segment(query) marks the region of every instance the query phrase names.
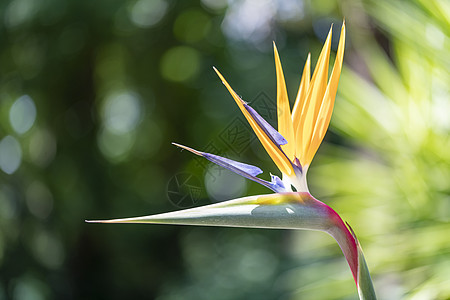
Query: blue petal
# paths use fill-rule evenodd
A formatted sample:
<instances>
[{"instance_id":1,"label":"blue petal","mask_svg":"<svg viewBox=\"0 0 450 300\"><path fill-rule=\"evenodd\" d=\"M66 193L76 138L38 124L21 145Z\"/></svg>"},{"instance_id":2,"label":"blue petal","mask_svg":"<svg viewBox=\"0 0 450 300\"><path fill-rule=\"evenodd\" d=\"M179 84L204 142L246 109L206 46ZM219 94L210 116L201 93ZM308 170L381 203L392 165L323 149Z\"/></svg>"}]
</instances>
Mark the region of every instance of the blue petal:
<instances>
[{"instance_id":1,"label":"blue petal","mask_svg":"<svg viewBox=\"0 0 450 300\"><path fill-rule=\"evenodd\" d=\"M288 143L286 139L276 130L263 118L251 107L248 104L244 103L244 106L253 118L267 135L275 144L280 145L284 145Z\"/></svg>"},{"instance_id":2,"label":"blue petal","mask_svg":"<svg viewBox=\"0 0 450 300\"><path fill-rule=\"evenodd\" d=\"M251 165L239 162L226 158L218 156L213 154L202 152L202 156L209 160L210 161L230 170L239 174L242 172L243 173L248 174L252 176L256 176L264 172L258 167Z\"/></svg>"},{"instance_id":3,"label":"blue petal","mask_svg":"<svg viewBox=\"0 0 450 300\"><path fill-rule=\"evenodd\" d=\"M278 182L275 183L266 181L257 177L256 176L264 172L260 168L248 164L237 162L227 158L222 157L212 154L199 151L176 143L172 143L174 145L189 151L195 154L203 157L214 163L248 179L252 180L278 193L281 192L285 192L284 185L282 188ZM277 177L280 182L282 181Z\"/></svg>"},{"instance_id":4,"label":"blue petal","mask_svg":"<svg viewBox=\"0 0 450 300\"><path fill-rule=\"evenodd\" d=\"M286 189L283 182L282 181L278 176L271 174L270 173L271 179L271 183L274 189L282 191L286 191Z\"/></svg>"}]
</instances>

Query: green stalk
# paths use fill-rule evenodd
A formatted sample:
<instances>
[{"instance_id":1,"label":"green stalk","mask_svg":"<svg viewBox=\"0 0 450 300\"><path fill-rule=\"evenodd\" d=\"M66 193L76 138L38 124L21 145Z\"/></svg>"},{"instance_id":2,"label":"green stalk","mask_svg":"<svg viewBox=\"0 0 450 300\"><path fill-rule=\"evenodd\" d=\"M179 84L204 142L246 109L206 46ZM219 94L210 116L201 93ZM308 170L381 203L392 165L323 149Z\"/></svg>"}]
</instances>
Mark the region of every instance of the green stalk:
<instances>
[{"instance_id":1,"label":"green stalk","mask_svg":"<svg viewBox=\"0 0 450 300\"><path fill-rule=\"evenodd\" d=\"M195 208L148 216L100 221L87 221L94 223L139 223L208 226L235 227L279 229L294 229L315 230L325 232L332 236L338 243L349 265L357 287L360 299L376 299L367 265L357 239L350 227L345 224L340 217L331 207L316 199L306 192L291 192L247 197Z\"/></svg>"}]
</instances>

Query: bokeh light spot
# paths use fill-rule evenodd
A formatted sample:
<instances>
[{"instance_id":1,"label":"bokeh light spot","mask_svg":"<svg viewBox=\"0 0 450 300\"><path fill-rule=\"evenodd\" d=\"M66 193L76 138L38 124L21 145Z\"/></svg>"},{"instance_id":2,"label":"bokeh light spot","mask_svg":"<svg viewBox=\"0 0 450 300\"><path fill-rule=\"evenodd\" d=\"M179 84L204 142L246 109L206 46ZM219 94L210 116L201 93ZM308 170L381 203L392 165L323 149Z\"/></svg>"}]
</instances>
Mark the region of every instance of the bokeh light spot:
<instances>
[{"instance_id":1,"label":"bokeh light spot","mask_svg":"<svg viewBox=\"0 0 450 300\"><path fill-rule=\"evenodd\" d=\"M311 1L311 9L315 12L322 15L330 15L335 8L336 10L336 4L339 3L335 1L321 0Z\"/></svg>"},{"instance_id":2,"label":"bokeh light spot","mask_svg":"<svg viewBox=\"0 0 450 300\"><path fill-rule=\"evenodd\" d=\"M4 172L8 174L13 174L19 167L21 163L22 157L22 151L19 143L14 137L10 136L5 136L0 142L0 168Z\"/></svg>"},{"instance_id":3,"label":"bokeh light spot","mask_svg":"<svg viewBox=\"0 0 450 300\"><path fill-rule=\"evenodd\" d=\"M30 0L15 0L11 1L6 10L5 17L5 22L8 27L13 27L18 26L25 22L29 20L35 15L38 10L39 4L40 1Z\"/></svg>"},{"instance_id":4,"label":"bokeh light spot","mask_svg":"<svg viewBox=\"0 0 450 300\"><path fill-rule=\"evenodd\" d=\"M201 2L205 7L214 11L220 11L226 8L228 3L227 4L227 0L201 0Z\"/></svg>"},{"instance_id":5,"label":"bokeh light spot","mask_svg":"<svg viewBox=\"0 0 450 300\"><path fill-rule=\"evenodd\" d=\"M294 22L299 21L304 17L305 13L305 7L304 9L305 4L304 1L292 0L285 0L283 1L277 1L277 19L287 22Z\"/></svg>"},{"instance_id":6,"label":"bokeh light spot","mask_svg":"<svg viewBox=\"0 0 450 300\"><path fill-rule=\"evenodd\" d=\"M186 81L196 76L199 70L200 66L200 56L196 50L192 48L184 46L180 46L168 50L162 58L161 63L161 70L163 77L169 80L180 82Z\"/></svg>"},{"instance_id":7,"label":"bokeh light spot","mask_svg":"<svg viewBox=\"0 0 450 300\"><path fill-rule=\"evenodd\" d=\"M141 112L141 104L137 95L131 92L121 92L123 93L112 94L106 98L103 106L102 115L105 127L113 133L120 134L128 133L134 129L140 120Z\"/></svg>"},{"instance_id":8,"label":"bokeh light spot","mask_svg":"<svg viewBox=\"0 0 450 300\"><path fill-rule=\"evenodd\" d=\"M41 300L48 298L46 296L48 288L44 283L29 275L26 275L14 280L13 283L13 299Z\"/></svg>"},{"instance_id":9,"label":"bokeh light spot","mask_svg":"<svg viewBox=\"0 0 450 300\"><path fill-rule=\"evenodd\" d=\"M11 47L10 51L12 60L15 64L15 70L17 70L24 79L29 79L34 78L39 75L46 60L46 51L44 43L36 35L28 34L23 38L15 41L11 43Z\"/></svg>"},{"instance_id":10,"label":"bokeh light spot","mask_svg":"<svg viewBox=\"0 0 450 300\"><path fill-rule=\"evenodd\" d=\"M206 36L208 32L211 27L210 17L202 11L196 9L192 9L184 12L179 15L175 22L174 27L174 31L175 35L179 40L193 43L202 40Z\"/></svg>"},{"instance_id":11,"label":"bokeh light spot","mask_svg":"<svg viewBox=\"0 0 450 300\"><path fill-rule=\"evenodd\" d=\"M97 140L99 148L106 158L113 162L118 162L123 160L131 149L135 141L135 135L130 133L126 134L117 134L105 128L106 129L101 130Z\"/></svg>"},{"instance_id":12,"label":"bokeh light spot","mask_svg":"<svg viewBox=\"0 0 450 300\"><path fill-rule=\"evenodd\" d=\"M34 103L32 99L27 95L23 95L16 100L11 107L9 114L10 122L12 127L18 134L22 134L28 131L33 125L35 121L36 117L36 108Z\"/></svg>"},{"instance_id":13,"label":"bokeh light spot","mask_svg":"<svg viewBox=\"0 0 450 300\"><path fill-rule=\"evenodd\" d=\"M47 218L52 210L53 206L53 197L49 189L42 183L38 181L35 181L27 188L26 193L26 203L30 212L35 216L39 218L39 219L43 219Z\"/></svg>"},{"instance_id":14,"label":"bokeh light spot","mask_svg":"<svg viewBox=\"0 0 450 300\"><path fill-rule=\"evenodd\" d=\"M54 159L57 149L55 137L52 133L45 129L37 129L39 130L34 130L29 143L29 153L31 161L40 167L44 167L48 165Z\"/></svg>"},{"instance_id":15,"label":"bokeh light spot","mask_svg":"<svg viewBox=\"0 0 450 300\"><path fill-rule=\"evenodd\" d=\"M239 265L239 270L240 274L246 281L255 282L265 282L273 275L276 270L277 260L269 251L261 249L257 249L246 253L242 256L241 261Z\"/></svg>"},{"instance_id":16,"label":"bokeh light spot","mask_svg":"<svg viewBox=\"0 0 450 300\"><path fill-rule=\"evenodd\" d=\"M40 262L45 266L52 269L57 269L62 263L64 259L64 251L60 240L53 234L47 231L43 230L37 230L35 234L33 234L32 239L32 247L34 254Z\"/></svg>"},{"instance_id":17,"label":"bokeh light spot","mask_svg":"<svg viewBox=\"0 0 450 300\"><path fill-rule=\"evenodd\" d=\"M168 6L167 2L163 0L140 0L135 3L131 9L130 16L131 20L136 26L145 28L150 27L157 24L164 16L167 10Z\"/></svg>"},{"instance_id":18,"label":"bokeh light spot","mask_svg":"<svg viewBox=\"0 0 450 300\"><path fill-rule=\"evenodd\" d=\"M205 185L207 193L210 197L216 201L222 201L231 199L236 198L242 196L245 192L247 187L246 182L244 178L233 173L220 167L211 164L205 176Z\"/></svg>"},{"instance_id":19,"label":"bokeh light spot","mask_svg":"<svg viewBox=\"0 0 450 300\"><path fill-rule=\"evenodd\" d=\"M10 185L2 184L0 186L0 219L7 222L12 220L16 218L18 214L19 210L19 205L16 198L15 192ZM13 233L11 229L9 234ZM0 238L2 237L0 234Z\"/></svg>"},{"instance_id":20,"label":"bokeh light spot","mask_svg":"<svg viewBox=\"0 0 450 300\"><path fill-rule=\"evenodd\" d=\"M153 120L147 117L143 122L140 128L139 132L145 132L145 138L137 139L133 147L133 152L134 156L144 158L150 157L154 155L158 155L158 151L161 149L161 145L163 140L163 133L161 128L159 124Z\"/></svg>"},{"instance_id":21,"label":"bokeh light spot","mask_svg":"<svg viewBox=\"0 0 450 300\"><path fill-rule=\"evenodd\" d=\"M261 45L267 42L272 32L272 25L276 15L276 3L269 0L246 0L233 2L227 11L225 18L222 24L223 31L231 40L240 41L256 45Z\"/></svg>"}]
</instances>

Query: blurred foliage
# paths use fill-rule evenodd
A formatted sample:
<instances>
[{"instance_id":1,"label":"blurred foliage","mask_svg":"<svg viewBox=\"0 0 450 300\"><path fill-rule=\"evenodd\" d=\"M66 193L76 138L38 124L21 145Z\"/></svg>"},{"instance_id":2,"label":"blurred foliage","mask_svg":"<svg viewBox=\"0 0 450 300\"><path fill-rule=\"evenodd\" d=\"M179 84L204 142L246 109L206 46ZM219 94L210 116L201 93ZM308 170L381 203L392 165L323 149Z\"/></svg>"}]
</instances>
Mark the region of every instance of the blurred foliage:
<instances>
[{"instance_id":1,"label":"blurred foliage","mask_svg":"<svg viewBox=\"0 0 450 300\"><path fill-rule=\"evenodd\" d=\"M200 179L195 205L268 191L179 151L169 144L174 141L248 162L274 172L275 168L257 141L248 136L249 148L232 148L224 133L240 120L238 109L210 67L216 66L245 100L253 102L262 115L274 123L275 73L270 41L277 41L292 98L307 54L311 51L314 63L330 25L346 18L348 31L347 50L331 127L309 173L312 194L331 205L351 224L360 238L380 299L450 299L450 247L448 243L450 203L449 100L450 72L450 5L445 0L379 1L212 0L192 1L147 0L127 1L14 0L0 2L0 299L120 299L124 298L175 299L357 299L352 277L336 243L328 236L314 232L158 226L84 224L84 219L135 216L178 209L168 197L171 179L183 172Z\"/></svg>"}]
</instances>

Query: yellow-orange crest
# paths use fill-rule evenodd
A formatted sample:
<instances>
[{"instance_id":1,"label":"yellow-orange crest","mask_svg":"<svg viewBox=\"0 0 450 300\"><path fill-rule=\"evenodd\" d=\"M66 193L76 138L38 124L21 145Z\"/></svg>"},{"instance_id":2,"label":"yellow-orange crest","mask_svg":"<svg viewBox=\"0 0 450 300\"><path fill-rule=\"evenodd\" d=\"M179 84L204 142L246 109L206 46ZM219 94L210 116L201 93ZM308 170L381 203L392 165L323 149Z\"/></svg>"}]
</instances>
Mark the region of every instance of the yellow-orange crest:
<instances>
[{"instance_id":1,"label":"yellow-orange crest","mask_svg":"<svg viewBox=\"0 0 450 300\"><path fill-rule=\"evenodd\" d=\"M304 67L293 109L291 113L288 95L280 59L274 42L274 49L277 83L277 103L278 131L288 142L283 145L276 145L258 124L245 108L243 100L238 96L220 73L215 69L220 78L231 94L258 137L264 147L282 173L290 177L294 175L293 163L297 158L304 170L308 168L324 137L329 125L333 108L342 66L345 46L345 21L342 26L337 54L331 74L328 79L330 49L331 45L332 29L330 30L317 62L315 69L311 78L310 67L310 56L309 54Z\"/></svg>"}]
</instances>

